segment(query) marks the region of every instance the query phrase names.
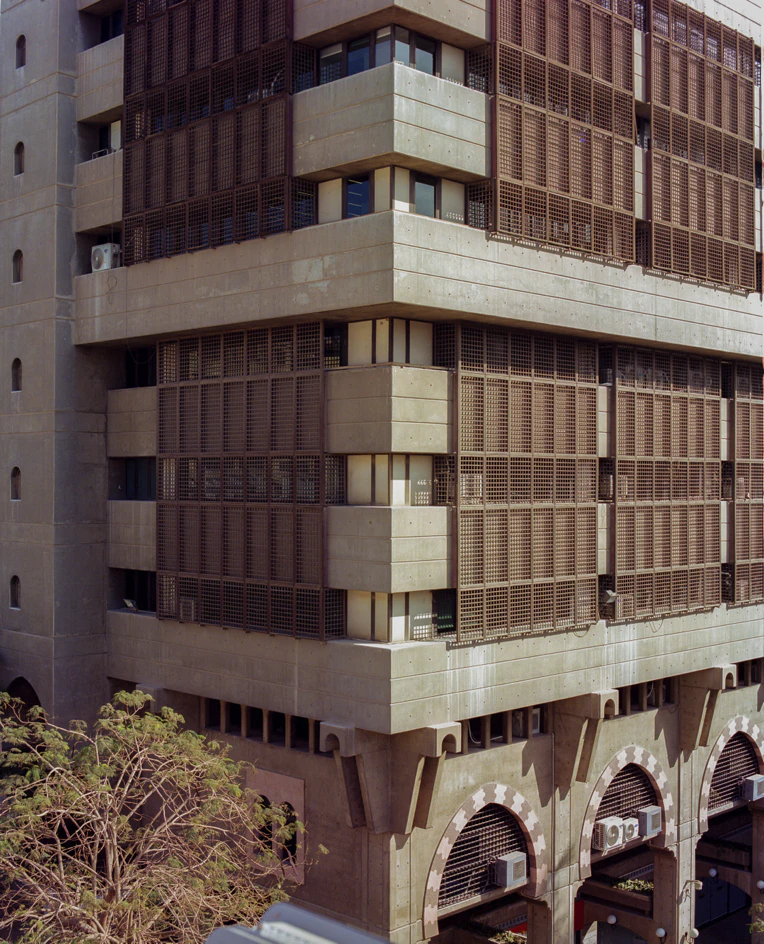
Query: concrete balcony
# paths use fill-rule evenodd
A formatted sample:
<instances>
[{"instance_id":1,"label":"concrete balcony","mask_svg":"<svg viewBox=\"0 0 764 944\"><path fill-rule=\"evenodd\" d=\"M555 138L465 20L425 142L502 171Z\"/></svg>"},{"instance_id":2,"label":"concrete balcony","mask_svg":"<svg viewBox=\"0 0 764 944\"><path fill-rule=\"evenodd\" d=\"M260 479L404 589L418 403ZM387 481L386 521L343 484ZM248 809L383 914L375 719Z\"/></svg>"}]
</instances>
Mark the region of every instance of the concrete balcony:
<instances>
[{"instance_id":1,"label":"concrete balcony","mask_svg":"<svg viewBox=\"0 0 764 944\"><path fill-rule=\"evenodd\" d=\"M157 396L156 387L134 388L108 391L107 421L107 454L109 458L155 456L157 451Z\"/></svg>"},{"instance_id":2,"label":"concrete balcony","mask_svg":"<svg viewBox=\"0 0 764 944\"><path fill-rule=\"evenodd\" d=\"M115 568L148 571L156 571L156 503L148 501L108 501L108 567Z\"/></svg>"},{"instance_id":3,"label":"concrete balcony","mask_svg":"<svg viewBox=\"0 0 764 944\"><path fill-rule=\"evenodd\" d=\"M440 3L429 0L355 0L351 3L338 3L334 0L294 0L294 39L308 42L312 45L320 46L361 35L365 31L393 23L423 32L432 37L466 48L487 42L490 37L490 5L488 0L452 0L448 3Z\"/></svg>"},{"instance_id":4,"label":"concrete balcony","mask_svg":"<svg viewBox=\"0 0 764 944\"><path fill-rule=\"evenodd\" d=\"M479 179L490 175L489 98L483 94L446 80L424 74L399 63L387 65L299 93L293 98L293 166L295 175L320 180L390 165L398 165L462 181Z\"/></svg>"},{"instance_id":5,"label":"concrete balcony","mask_svg":"<svg viewBox=\"0 0 764 944\"><path fill-rule=\"evenodd\" d=\"M342 454L444 454L451 451L453 433L452 378L448 371L435 368L381 365L332 371L326 375L326 451Z\"/></svg>"},{"instance_id":6,"label":"concrete balcony","mask_svg":"<svg viewBox=\"0 0 764 944\"><path fill-rule=\"evenodd\" d=\"M124 37L120 36L95 46L79 54L77 58L77 87L76 118L78 122L99 122L106 123L121 118L123 99L123 77Z\"/></svg>"},{"instance_id":7,"label":"concrete balcony","mask_svg":"<svg viewBox=\"0 0 764 944\"><path fill-rule=\"evenodd\" d=\"M325 508L327 551L327 585L334 588L393 593L452 587L452 510L446 507L378 506L336 506Z\"/></svg>"},{"instance_id":8,"label":"concrete balcony","mask_svg":"<svg viewBox=\"0 0 764 944\"><path fill-rule=\"evenodd\" d=\"M123 155L121 150L98 158L78 164L75 169L75 205L74 226L75 232L97 232L120 223L122 218Z\"/></svg>"}]
</instances>

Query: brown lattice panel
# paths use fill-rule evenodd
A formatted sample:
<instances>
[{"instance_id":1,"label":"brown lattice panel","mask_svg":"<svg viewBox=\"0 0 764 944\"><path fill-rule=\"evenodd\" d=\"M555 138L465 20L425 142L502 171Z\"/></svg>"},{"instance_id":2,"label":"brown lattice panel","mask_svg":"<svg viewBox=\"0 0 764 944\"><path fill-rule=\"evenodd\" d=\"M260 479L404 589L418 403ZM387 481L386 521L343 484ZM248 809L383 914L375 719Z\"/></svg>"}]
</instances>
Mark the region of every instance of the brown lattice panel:
<instances>
[{"instance_id":1,"label":"brown lattice panel","mask_svg":"<svg viewBox=\"0 0 764 944\"><path fill-rule=\"evenodd\" d=\"M344 635L344 592L323 588L322 505L339 501L344 490L344 463L323 454L323 417L322 326L318 323L262 328L160 342L158 353L157 615L162 618L285 634L324 638Z\"/></svg>"},{"instance_id":2,"label":"brown lattice panel","mask_svg":"<svg viewBox=\"0 0 764 944\"><path fill-rule=\"evenodd\" d=\"M712 607L721 602L721 365L720 361L620 347L615 352L616 453L614 491L616 521L615 542L616 588L623 618L640 618Z\"/></svg>"},{"instance_id":3,"label":"brown lattice panel","mask_svg":"<svg viewBox=\"0 0 764 944\"><path fill-rule=\"evenodd\" d=\"M598 821L610 816L618 816L622 818L636 817L638 810L656 803L655 791L649 778L642 768L634 764L628 764L615 777L605 792L599 805L596 818Z\"/></svg>"},{"instance_id":4,"label":"brown lattice panel","mask_svg":"<svg viewBox=\"0 0 764 944\"><path fill-rule=\"evenodd\" d=\"M457 638L462 641L586 625L597 620L597 567L596 348L594 343L464 324L457 330L458 428L455 499L458 507L458 564L459 606Z\"/></svg>"},{"instance_id":5,"label":"brown lattice panel","mask_svg":"<svg viewBox=\"0 0 764 944\"><path fill-rule=\"evenodd\" d=\"M526 844L522 829L517 820L509 810L496 804L488 804L472 817L459 835L450 852L444 871L437 904L442 908L480 894L493 887L490 870L496 858L517 851L526 852Z\"/></svg>"},{"instance_id":6,"label":"brown lattice panel","mask_svg":"<svg viewBox=\"0 0 764 944\"><path fill-rule=\"evenodd\" d=\"M749 290L756 290L756 269L754 211L755 189L754 144L754 42L683 4L664 0L654 0L651 13L650 62L652 141L650 176L652 233L651 264L654 268Z\"/></svg>"},{"instance_id":7,"label":"brown lattice panel","mask_svg":"<svg viewBox=\"0 0 764 944\"><path fill-rule=\"evenodd\" d=\"M316 51L291 42L291 2L279 0L180 0L172 5L141 0L128 0L126 17L123 126L125 130L123 259L126 265L299 228L315 222L315 184L291 179L291 93L314 85Z\"/></svg>"},{"instance_id":8,"label":"brown lattice panel","mask_svg":"<svg viewBox=\"0 0 764 944\"><path fill-rule=\"evenodd\" d=\"M734 431L735 453L734 514L734 603L745 603L764 600L764 396L762 392L762 368L758 365L737 364L735 370L735 398Z\"/></svg>"},{"instance_id":9,"label":"brown lattice panel","mask_svg":"<svg viewBox=\"0 0 764 944\"><path fill-rule=\"evenodd\" d=\"M629 262L635 259L633 140L634 136L633 37L630 0L603 6L579 0L504 0L496 4L492 78L494 137L494 178L468 187L468 224L492 229L499 234ZM485 50L473 54L468 64L471 85L485 87Z\"/></svg>"}]
</instances>

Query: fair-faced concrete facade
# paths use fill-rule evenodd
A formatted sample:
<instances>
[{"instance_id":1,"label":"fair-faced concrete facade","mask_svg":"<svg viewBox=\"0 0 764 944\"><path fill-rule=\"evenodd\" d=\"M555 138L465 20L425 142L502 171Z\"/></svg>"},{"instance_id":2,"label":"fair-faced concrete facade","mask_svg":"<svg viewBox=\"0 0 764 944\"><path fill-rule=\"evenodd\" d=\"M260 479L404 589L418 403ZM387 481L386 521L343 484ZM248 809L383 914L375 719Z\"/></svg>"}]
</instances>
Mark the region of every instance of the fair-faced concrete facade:
<instances>
[{"instance_id":1,"label":"fair-faced concrete facade","mask_svg":"<svg viewBox=\"0 0 764 944\"><path fill-rule=\"evenodd\" d=\"M183 713L190 727L205 729L207 701L222 702L222 726L214 735L259 768L271 802L291 802L308 824L307 868L294 897L403 944L416 944L438 933L437 892L451 841L488 796L505 800L528 834L535 882L512 906L528 912L529 944L573 944L575 903L591 868L591 829L600 796L617 771L635 756L654 779L665 828L648 850L659 888L650 916L632 925L639 933L667 927L669 944L678 944L694 925L693 898L686 885L699 875L694 848L709 824L702 817L712 763L731 731L764 730L762 682L728 686L727 672L764 657L764 604L730 605L652 620L600 620L583 629L527 634L457 645L445 638L415 639L416 620L433 616L435 591L455 586L458 550L453 509L432 504L433 459L458 452L455 373L432 365L432 324L460 319L757 363L762 355L762 297L497 238L464 225L464 183L491 175L488 97L449 78L425 75L397 62L293 95L293 171L321 183L318 227L91 274L88 251L95 242L121 241L122 152L91 159L98 130L122 115L124 39L93 45L94 18L114 11L114 0L64 0L56 6L4 1L2 7L0 146L6 170L17 142L26 144L24 174L0 173L0 243L24 251L24 282L0 278L0 453L3 475L21 469L21 500L0 500L0 686L26 677L47 707L63 718L91 715L111 686L137 685ZM165 619L108 607L110 581L125 570L156 571L156 503L108 500L109 461L157 456L157 387L124 388L123 354L165 338L322 319L351 324L349 366L324 371L325 452L348 457L349 503L324 509L325 587L348 590L348 637L324 642ZM294 0L294 38L318 48L394 23L449 44L454 76L465 53L491 39L491 4L485 0ZM374 214L343 220L342 177L373 171ZM695 7L749 36L760 36L761 8L712 2ZM412 319L410 357L395 349L372 359L372 318L381 338L393 319ZM439 178L441 219L416 215L411 184L416 170ZM614 419L603 386L598 390L597 457L614 455ZM612 569L614 522L604 501L598 517L598 574ZM721 460L732 461L733 403L722 400ZM533 706L544 708L543 731L512 736L513 711L530 723ZM648 184L638 149L637 218L646 214ZM722 502L722 562L731 560L732 525ZM638 97L646 95L644 45L635 44ZM27 65L13 70L13 45L20 32L27 37ZM260 710L263 735L245 709L235 731L230 706ZM288 718L282 744L267 734L274 715ZM11 576L21 579L21 607L6 606ZM665 681L670 700L647 704L647 689ZM292 742L291 719L308 720L308 740ZM11 363L23 360L23 388L11 391ZM639 708L617 703L630 686L639 691ZM491 716L503 715L503 736L492 735ZM764 861L757 861L746 880L764 879ZM758 86L756 135L761 146L761 90ZM589 901L587 922L608 917ZM330 850L311 865L319 842ZM623 927L635 916L618 909Z\"/></svg>"}]
</instances>

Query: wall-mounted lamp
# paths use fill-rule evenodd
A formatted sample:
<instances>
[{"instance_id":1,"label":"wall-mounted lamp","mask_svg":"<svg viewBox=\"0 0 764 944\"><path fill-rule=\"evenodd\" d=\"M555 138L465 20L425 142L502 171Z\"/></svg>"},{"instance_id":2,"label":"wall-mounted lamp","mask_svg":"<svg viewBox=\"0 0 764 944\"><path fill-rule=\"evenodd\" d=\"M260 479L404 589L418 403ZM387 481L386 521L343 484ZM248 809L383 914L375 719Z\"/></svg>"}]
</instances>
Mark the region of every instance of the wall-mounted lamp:
<instances>
[{"instance_id":1,"label":"wall-mounted lamp","mask_svg":"<svg viewBox=\"0 0 764 944\"><path fill-rule=\"evenodd\" d=\"M718 870L714 868L710 868L708 873L711 878L716 878L718 874Z\"/></svg>"},{"instance_id":2,"label":"wall-mounted lamp","mask_svg":"<svg viewBox=\"0 0 764 944\"><path fill-rule=\"evenodd\" d=\"M657 937L662 940L666 937L667 933L665 929L661 927L659 927L656 931L656 937Z\"/></svg>"},{"instance_id":3,"label":"wall-mounted lamp","mask_svg":"<svg viewBox=\"0 0 764 944\"><path fill-rule=\"evenodd\" d=\"M699 936L699 932L696 928L692 928L689 932L689 935L690 939L697 939Z\"/></svg>"},{"instance_id":4,"label":"wall-mounted lamp","mask_svg":"<svg viewBox=\"0 0 764 944\"><path fill-rule=\"evenodd\" d=\"M761 891L762 890L764 890L764 880L758 880L756 884L757 889Z\"/></svg>"},{"instance_id":5,"label":"wall-mounted lamp","mask_svg":"<svg viewBox=\"0 0 764 944\"><path fill-rule=\"evenodd\" d=\"M607 919L607 923L610 925L614 925L617 923L617 919L616 915L612 914L610 914Z\"/></svg>"}]
</instances>

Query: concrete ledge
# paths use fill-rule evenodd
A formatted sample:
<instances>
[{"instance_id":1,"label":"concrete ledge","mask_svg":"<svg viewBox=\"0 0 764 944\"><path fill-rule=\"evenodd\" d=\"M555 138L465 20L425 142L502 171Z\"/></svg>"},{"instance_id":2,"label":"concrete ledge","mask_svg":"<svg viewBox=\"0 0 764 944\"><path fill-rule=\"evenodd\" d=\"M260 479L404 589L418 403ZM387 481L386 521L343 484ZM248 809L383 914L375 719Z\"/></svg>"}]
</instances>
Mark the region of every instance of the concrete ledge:
<instances>
[{"instance_id":1,"label":"concrete ledge","mask_svg":"<svg viewBox=\"0 0 764 944\"><path fill-rule=\"evenodd\" d=\"M156 571L156 503L147 501L108 501L108 566L114 568L148 571Z\"/></svg>"},{"instance_id":2,"label":"concrete ledge","mask_svg":"<svg viewBox=\"0 0 764 944\"><path fill-rule=\"evenodd\" d=\"M120 36L95 46L79 54L77 58L77 87L76 120L80 122L99 121L107 122L121 118L124 95L123 82L124 36Z\"/></svg>"},{"instance_id":3,"label":"concrete ledge","mask_svg":"<svg viewBox=\"0 0 764 944\"><path fill-rule=\"evenodd\" d=\"M78 164L75 169L75 201L74 228L76 232L95 231L121 223L122 217L123 173L123 152L121 150L98 158Z\"/></svg>"},{"instance_id":4,"label":"concrete ledge","mask_svg":"<svg viewBox=\"0 0 764 944\"><path fill-rule=\"evenodd\" d=\"M321 180L391 165L398 165L462 181L484 178L490 174L489 100L486 95L446 80L424 74L399 63L390 64L296 94L293 99L294 131L293 167L295 175Z\"/></svg>"},{"instance_id":5,"label":"concrete ledge","mask_svg":"<svg viewBox=\"0 0 764 944\"><path fill-rule=\"evenodd\" d=\"M389 454L393 453L444 454L451 451L453 433L452 378L448 371L435 368L381 365L332 371L326 374L326 451L342 454Z\"/></svg>"},{"instance_id":6,"label":"concrete ledge","mask_svg":"<svg viewBox=\"0 0 764 944\"><path fill-rule=\"evenodd\" d=\"M374 506L334 506L325 508L327 551L327 585L333 588L392 593L452 587L452 510L446 507Z\"/></svg>"},{"instance_id":7,"label":"concrete ledge","mask_svg":"<svg viewBox=\"0 0 764 944\"><path fill-rule=\"evenodd\" d=\"M129 457L155 456L157 452L157 387L142 387L113 390L108 392L107 418L107 454L110 458Z\"/></svg>"}]
</instances>

